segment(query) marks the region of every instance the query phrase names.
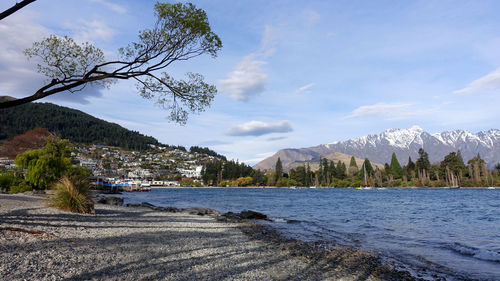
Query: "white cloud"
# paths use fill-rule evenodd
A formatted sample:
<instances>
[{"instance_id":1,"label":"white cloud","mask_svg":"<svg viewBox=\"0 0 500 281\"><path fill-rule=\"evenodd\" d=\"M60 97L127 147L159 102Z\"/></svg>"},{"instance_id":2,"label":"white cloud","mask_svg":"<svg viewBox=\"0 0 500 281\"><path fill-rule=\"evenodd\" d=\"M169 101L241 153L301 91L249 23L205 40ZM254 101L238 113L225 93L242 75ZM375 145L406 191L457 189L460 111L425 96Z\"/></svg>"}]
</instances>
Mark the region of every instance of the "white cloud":
<instances>
[{"instance_id":1,"label":"white cloud","mask_svg":"<svg viewBox=\"0 0 500 281\"><path fill-rule=\"evenodd\" d=\"M232 143L228 142L217 140L207 140L209 141L205 141L198 143L198 146L214 146L227 145Z\"/></svg>"},{"instance_id":2,"label":"white cloud","mask_svg":"<svg viewBox=\"0 0 500 281\"><path fill-rule=\"evenodd\" d=\"M6 95L19 98L29 96L44 85L48 79L36 71L36 62L32 61L29 62L22 51L32 46L33 42L39 41L53 32L37 23L38 15L28 10L24 10L23 13L16 13L0 22L0 51L0 78L0 95ZM80 103L88 103L87 97L91 97L101 96L99 89L94 87L88 87L83 91L73 94L66 92L60 93L44 99L41 101L54 100L63 100Z\"/></svg>"},{"instance_id":3,"label":"white cloud","mask_svg":"<svg viewBox=\"0 0 500 281\"><path fill-rule=\"evenodd\" d=\"M233 100L246 101L251 97L264 92L266 84L268 80L268 76L262 72L261 66L267 62L254 59L253 54L244 58L234 70L228 74L228 78L220 81L219 82L221 90L228 93Z\"/></svg>"},{"instance_id":4,"label":"white cloud","mask_svg":"<svg viewBox=\"0 0 500 281\"><path fill-rule=\"evenodd\" d=\"M279 136L281 137L272 137L267 139L267 141L275 141L287 139L287 137L283 136Z\"/></svg>"},{"instance_id":5,"label":"white cloud","mask_svg":"<svg viewBox=\"0 0 500 281\"><path fill-rule=\"evenodd\" d=\"M111 1L101 0L91 0L91 2L97 3L101 4L114 11L118 13L123 14L127 13L127 8L118 4L110 2Z\"/></svg>"},{"instance_id":6,"label":"white cloud","mask_svg":"<svg viewBox=\"0 0 500 281\"><path fill-rule=\"evenodd\" d=\"M308 84L303 86L299 88L295 91L296 94L300 94L305 92L309 92L308 90L316 84L314 83L310 83Z\"/></svg>"},{"instance_id":7,"label":"white cloud","mask_svg":"<svg viewBox=\"0 0 500 281\"><path fill-rule=\"evenodd\" d=\"M267 134L276 133L284 133L293 131L290 121L283 121L275 123L266 123L258 121L251 121L246 123L232 127L226 133L227 135L236 136L259 136Z\"/></svg>"},{"instance_id":8,"label":"white cloud","mask_svg":"<svg viewBox=\"0 0 500 281\"><path fill-rule=\"evenodd\" d=\"M264 32L263 37L261 40L261 45L259 50L257 54L258 55L264 58L266 58L272 55L273 55L276 50L276 46L278 37L278 33L277 29L269 25L266 25L265 28Z\"/></svg>"},{"instance_id":9,"label":"white cloud","mask_svg":"<svg viewBox=\"0 0 500 281\"><path fill-rule=\"evenodd\" d=\"M219 81L219 88L224 92L228 93L232 99L240 101L247 101L252 97L264 92L268 81L268 75L263 72L261 66L267 64L266 58L274 54L277 36L274 28L266 25L259 50L244 57L234 70L229 73L227 78Z\"/></svg>"},{"instance_id":10,"label":"white cloud","mask_svg":"<svg viewBox=\"0 0 500 281\"><path fill-rule=\"evenodd\" d=\"M77 23L70 23L66 24L66 27L72 30L74 34L74 39L78 42L93 42L97 40L109 41L113 38L116 33L114 29L108 26L104 20L95 20L89 21L80 19Z\"/></svg>"},{"instance_id":11,"label":"white cloud","mask_svg":"<svg viewBox=\"0 0 500 281\"><path fill-rule=\"evenodd\" d=\"M0 78L0 95L8 95L17 97L30 95L43 84L44 77L38 74L35 69L35 65L28 62L26 57L23 53L24 49L31 47L32 43L41 39L45 36L49 34L49 30L33 22L37 15L27 10L23 13L16 13L5 19L0 22L0 51Z\"/></svg>"},{"instance_id":12,"label":"white cloud","mask_svg":"<svg viewBox=\"0 0 500 281\"><path fill-rule=\"evenodd\" d=\"M357 108L349 115L345 117L346 119L353 118L358 118L378 116L386 116L389 118L393 118L398 114L396 113L407 109L413 104L405 103L379 103L372 105L367 105L361 106Z\"/></svg>"},{"instance_id":13,"label":"white cloud","mask_svg":"<svg viewBox=\"0 0 500 281\"><path fill-rule=\"evenodd\" d=\"M479 93L495 91L500 89L500 67L494 71L480 78L473 81L466 87L459 90L453 92L456 94L466 94Z\"/></svg>"}]
</instances>

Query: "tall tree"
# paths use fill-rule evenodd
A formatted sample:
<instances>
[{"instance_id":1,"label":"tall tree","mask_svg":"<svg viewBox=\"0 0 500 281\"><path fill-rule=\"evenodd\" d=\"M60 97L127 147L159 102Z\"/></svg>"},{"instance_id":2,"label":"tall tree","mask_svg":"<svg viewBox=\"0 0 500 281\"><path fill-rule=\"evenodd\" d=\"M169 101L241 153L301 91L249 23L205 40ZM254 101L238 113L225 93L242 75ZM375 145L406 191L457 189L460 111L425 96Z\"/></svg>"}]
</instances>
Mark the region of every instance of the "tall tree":
<instances>
[{"instance_id":1,"label":"tall tree","mask_svg":"<svg viewBox=\"0 0 500 281\"><path fill-rule=\"evenodd\" d=\"M307 163L306 166L306 172L304 184L308 187L311 186L312 180L312 175L309 163Z\"/></svg>"},{"instance_id":2,"label":"tall tree","mask_svg":"<svg viewBox=\"0 0 500 281\"><path fill-rule=\"evenodd\" d=\"M407 167L407 171L409 172L414 171L415 167L415 163L412 160L410 155L408 161L408 162L406 166Z\"/></svg>"},{"instance_id":3,"label":"tall tree","mask_svg":"<svg viewBox=\"0 0 500 281\"><path fill-rule=\"evenodd\" d=\"M477 156L473 158L468 161L469 173L473 180L475 184L481 184L483 179L488 177L488 171L482 167L486 165L485 161L481 158L479 154Z\"/></svg>"},{"instance_id":4,"label":"tall tree","mask_svg":"<svg viewBox=\"0 0 500 281\"><path fill-rule=\"evenodd\" d=\"M419 170L427 170L427 172L430 168L430 163L428 158L428 154L429 153L425 152L421 147L418 152L419 156L419 157L416 162L415 165L418 171Z\"/></svg>"},{"instance_id":5,"label":"tall tree","mask_svg":"<svg viewBox=\"0 0 500 281\"><path fill-rule=\"evenodd\" d=\"M367 178L370 177L372 177L374 174L374 170L372 165L368 158L365 158L362 168L360 170L360 179L364 180L365 173L365 169L366 171Z\"/></svg>"},{"instance_id":6,"label":"tall tree","mask_svg":"<svg viewBox=\"0 0 500 281\"><path fill-rule=\"evenodd\" d=\"M411 156L409 156L407 165L403 168L403 174L408 177L413 178L415 175L415 163L412 161Z\"/></svg>"},{"instance_id":7,"label":"tall tree","mask_svg":"<svg viewBox=\"0 0 500 281\"><path fill-rule=\"evenodd\" d=\"M496 168L494 169L498 171L496 172L500 172L500 163L496 163L498 164L495 164L494 168Z\"/></svg>"},{"instance_id":8,"label":"tall tree","mask_svg":"<svg viewBox=\"0 0 500 281\"><path fill-rule=\"evenodd\" d=\"M283 170L282 163L280 159L280 157L279 156L275 165L275 182L278 182L283 176Z\"/></svg>"},{"instance_id":9,"label":"tall tree","mask_svg":"<svg viewBox=\"0 0 500 281\"><path fill-rule=\"evenodd\" d=\"M299 185L304 186L305 181L306 177L306 170L305 166L299 166L295 169L291 169L290 172L290 179L292 179L296 181L298 186Z\"/></svg>"},{"instance_id":10,"label":"tall tree","mask_svg":"<svg viewBox=\"0 0 500 281\"><path fill-rule=\"evenodd\" d=\"M349 168L348 168L347 172L348 176L356 176L354 175L358 174L359 170L354 156L352 156L350 160Z\"/></svg>"},{"instance_id":11,"label":"tall tree","mask_svg":"<svg viewBox=\"0 0 500 281\"><path fill-rule=\"evenodd\" d=\"M390 172L394 177L396 179L401 179L403 175L403 170L397 158L395 153L393 152L391 159L390 168Z\"/></svg>"},{"instance_id":12,"label":"tall tree","mask_svg":"<svg viewBox=\"0 0 500 281\"><path fill-rule=\"evenodd\" d=\"M154 7L156 23L153 28L140 31L137 42L132 42L127 46L119 49L119 58L115 60L105 60L103 51L87 42L80 44L68 37L59 37L52 35L34 44L24 52L30 58L39 62L37 66L39 72L46 76L50 82L43 86L32 94L23 98L0 102L0 108L5 108L27 103L61 92L68 91L74 93L82 90L87 86L100 86L109 87L114 81L131 79L136 81L137 89L142 97L148 99L154 99L157 104L170 111L169 119L176 122L185 123L189 112L196 113L200 112L210 105L217 91L215 86L205 83L202 74L187 73L185 80L176 80L165 72L161 72L174 63L187 60L205 54L215 57L222 46L221 40L211 29L205 11L197 8L191 3L178 3L174 4L157 2Z\"/></svg>"},{"instance_id":13,"label":"tall tree","mask_svg":"<svg viewBox=\"0 0 500 281\"><path fill-rule=\"evenodd\" d=\"M356 161L354 156L352 156L350 160L350 164L349 167L354 167L358 168Z\"/></svg>"},{"instance_id":14,"label":"tall tree","mask_svg":"<svg viewBox=\"0 0 500 281\"><path fill-rule=\"evenodd\" d=\"M339 160L336 166L336 177L340 179L345 179L347 173L345 164Z\"/></svg>"}]
</instances>

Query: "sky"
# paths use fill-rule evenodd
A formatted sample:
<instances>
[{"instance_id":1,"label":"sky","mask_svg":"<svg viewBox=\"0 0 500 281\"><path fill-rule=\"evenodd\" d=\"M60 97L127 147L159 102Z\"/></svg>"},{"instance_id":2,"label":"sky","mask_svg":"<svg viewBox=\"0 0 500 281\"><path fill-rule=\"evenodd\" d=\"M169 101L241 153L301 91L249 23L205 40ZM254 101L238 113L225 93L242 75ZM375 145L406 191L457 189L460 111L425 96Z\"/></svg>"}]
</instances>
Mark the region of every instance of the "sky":
<instances>
[{"instance_id":1,"label":"sky","mask_svg":"<svg viewBox=\"0 0 500 281\"><path fill-rule=\"evenodd\" d=\"M210 107L199 114L190 115L185 126L170 122L167 117L169 113L149 100L141 98L133 81L122 81L107 88L88 88L78 93L60 93L41 100L77 109L97 117L156 138L164 144L208 147L230 158L252 165L284 148L301 148L379 133L389 128L409 128L416 124L431 133L460 129L476 132L499 128L500 112L500 1L383 1L314 1L206 0L192 2L207 13L212 30L222 39L223 47L217 57L203 56L170 65L166 70L172 77L181 78L188 72L201 73L209 84L216 85L218 92ZM37 72L35 63L26 59L22 51L50 34L73 37L77 42L90 42L104 51L106 58L116 58L118 49L136 40L140 30L151 28L155 21L153 10L155 1L134 0L38 0L0 22L0 95L19 97L30 95L45 84L46 79ZM0 10L4 10L15 4L16 0L2 0Z\"/></svg>"}]
</instances>

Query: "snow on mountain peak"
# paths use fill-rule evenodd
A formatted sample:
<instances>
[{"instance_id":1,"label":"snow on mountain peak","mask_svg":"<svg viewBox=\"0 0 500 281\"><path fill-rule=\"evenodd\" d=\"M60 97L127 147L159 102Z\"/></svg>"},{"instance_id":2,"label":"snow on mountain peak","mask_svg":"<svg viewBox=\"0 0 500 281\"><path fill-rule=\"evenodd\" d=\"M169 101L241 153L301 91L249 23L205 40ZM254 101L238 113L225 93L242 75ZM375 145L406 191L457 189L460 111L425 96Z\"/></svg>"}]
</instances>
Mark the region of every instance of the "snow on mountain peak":
<instances>
[{"instance_id":1,"label":"snow on mountain peak","mask_svg":"<svg viewBox=\"0 0 500 281\"><path fill-rule=\"evenodd\" d=\"M401 148L408 148L412 143L416 143L420 145L424 143L420 135L424 132L423 129L418 126L413 126L408 129L390 129L383 132L380 137L388 141L390 145L395 146Z\"/></svg>"},{"instance_id":2,"label":"snow on mountain peak","mask_svg":"<svg viewBox=\"0 0 500 281\"><path fill-rule=\"evenodd\" d=\"M394 128L386 130L380 134L368 135L345 141L339 142L338 141L327 144L326 147L330 148L336 145L347 144L353 145L355 147L374 147L384 143L402 149L409 149L412 144L416 144L419 146L424 146L424 139L428 139L423 135L429 135L443 144L454 147L459 143L471 142L480 143L488 147L492 147L496 139L500 138L500 130L492 129L491 130L474 134L466 130L456 130L433 134L431 135L425 132L420 126L415 125L407 129L400 129Z\"/></svg>"},{"instance_id":3,"label":"snow on mountain peak","mask_svg":"<svg viewBox=\"0 0 500 281\"><path fill-rule=\"evenodd\" d=\"M408 130L412 131L421 132L425 131L420 127L421 126L415 125L413 126Z\"/></svg>"}]
</instances>

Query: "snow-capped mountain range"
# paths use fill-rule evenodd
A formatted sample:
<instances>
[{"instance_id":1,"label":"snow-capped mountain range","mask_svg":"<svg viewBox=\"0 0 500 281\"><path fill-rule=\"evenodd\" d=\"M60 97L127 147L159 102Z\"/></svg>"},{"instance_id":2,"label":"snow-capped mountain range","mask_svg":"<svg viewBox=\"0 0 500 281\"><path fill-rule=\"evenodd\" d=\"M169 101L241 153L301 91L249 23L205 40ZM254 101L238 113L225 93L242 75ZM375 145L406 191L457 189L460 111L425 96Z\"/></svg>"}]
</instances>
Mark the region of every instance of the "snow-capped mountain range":
<instances>
[{"instance_id":1,"label":"snow-capped mountain range","mask_svg":"<svg viewBox=\"0 0 500 281\"><path fill-rule=\"evenodd\" d=\"M278 156L285 167L294 162L311 160L337 152L346 154L361 158L368 158L371 162L382 163L390 163L392 153L395 152L400 163L406 164L410 156L414 162L418 157L418 149L423 148L429 155L429 159L431 163L440 161L451 152L461 151L465 163L479 153L491 169L500 159L500 130L494 129L474 134L466 130L456 130L433 134L428 133L418 126L414 126L408 129L389 129L377 135L369 135L345 141L330 143L307 148L295 149L283 149L253 166L259 169L273 169Z\"/></svg>"}]
</instances>

